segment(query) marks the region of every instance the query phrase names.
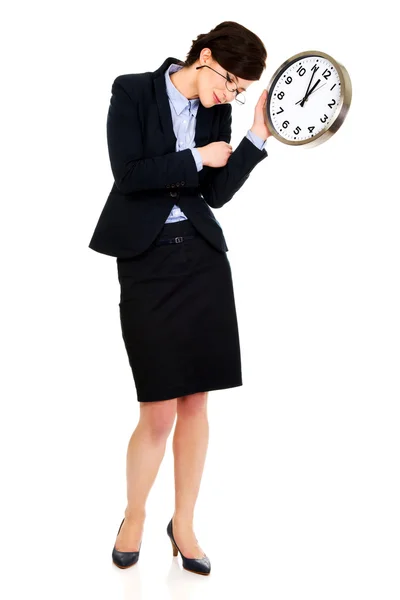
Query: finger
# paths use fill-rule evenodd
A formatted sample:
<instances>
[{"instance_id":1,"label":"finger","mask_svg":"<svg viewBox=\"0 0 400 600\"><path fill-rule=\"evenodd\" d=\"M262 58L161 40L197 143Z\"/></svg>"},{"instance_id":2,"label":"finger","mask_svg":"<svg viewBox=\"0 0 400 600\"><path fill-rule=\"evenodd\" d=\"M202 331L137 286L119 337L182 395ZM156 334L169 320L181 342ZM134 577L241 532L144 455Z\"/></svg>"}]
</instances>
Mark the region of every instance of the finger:
<instances>
[{"instance_id":1,"label":"finger","mask_svg":"<svg viewBox=\"0 0 400 600\"><path fill-rule=\"evenodd\" d=\"M265 108L267 103L268 95L266 90L264 90L263 108Z\"/></svg>"},{"instance_id":2,"label":"finger","mask_svg":"<svg viewBox=\"0 0 400 600\"><path fill-rule=\"evenodd\" d=\"M259 102L262 106L266 100L267 95L266 90L263 90L259 99Z\"/></svg>"}]
</instances>

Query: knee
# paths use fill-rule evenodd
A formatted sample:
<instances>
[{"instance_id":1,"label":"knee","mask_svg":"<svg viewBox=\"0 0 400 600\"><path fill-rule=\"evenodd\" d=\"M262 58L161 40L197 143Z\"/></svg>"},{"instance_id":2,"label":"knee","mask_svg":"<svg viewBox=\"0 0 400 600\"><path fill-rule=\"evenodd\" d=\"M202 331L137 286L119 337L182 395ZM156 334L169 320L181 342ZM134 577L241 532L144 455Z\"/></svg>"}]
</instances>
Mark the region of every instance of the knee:
<instances>
[{"instance_id":1,"label":"knee","mask_svg":"<svg viewBox=\"0 0 400 600\"><path fill-rule=\"evenodd\" d=\"M207 409L208 391L193 394L177 398L177 413L178 417L193 417L202 415L205 416L207 415Z\"/></svg>"},{"instance_id":2,"label":"knee","mask_svg":"<svg viewBox=\"0 0 400 600\"><path fill-rule=\"evenodd\" d=\"M168 437L174 424L176 416L176 412L177 398L174 399L156 402L140 403L140 424L155 441L166 440Z\"/></svg>"}]
</instances>

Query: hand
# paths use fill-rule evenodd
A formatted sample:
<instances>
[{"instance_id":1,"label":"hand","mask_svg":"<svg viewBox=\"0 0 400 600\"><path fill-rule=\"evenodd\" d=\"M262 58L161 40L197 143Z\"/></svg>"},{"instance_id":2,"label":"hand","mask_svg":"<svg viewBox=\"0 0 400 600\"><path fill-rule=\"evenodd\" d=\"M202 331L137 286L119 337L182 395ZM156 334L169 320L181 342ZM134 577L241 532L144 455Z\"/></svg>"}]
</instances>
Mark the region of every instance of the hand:
<instances>
[{"instance_id":1,"label":"hand","mask_svg":"<svg viewBox=\"0 0 400 600\"><path fill-rule=\"evenodd\" d=\"M267 127L266 118L266 106L268 93L265 88L262 93L255 108L254 121L252 126L251 131L260 137L265 141L271 134Z\"/></svg>"},{"instance_id":2,"label":"hand","mask_svg":"<svg viewBox=\"0 0 400 600\"><path fill-rule=\"evenodd\" d=\"M201 147L197 149L200 153L202 160L204 166L209 166L214 168L221 167L225 166L232 153L232 145L227 143L223 141L216 141Z\"/></svg>"}]
</instances>

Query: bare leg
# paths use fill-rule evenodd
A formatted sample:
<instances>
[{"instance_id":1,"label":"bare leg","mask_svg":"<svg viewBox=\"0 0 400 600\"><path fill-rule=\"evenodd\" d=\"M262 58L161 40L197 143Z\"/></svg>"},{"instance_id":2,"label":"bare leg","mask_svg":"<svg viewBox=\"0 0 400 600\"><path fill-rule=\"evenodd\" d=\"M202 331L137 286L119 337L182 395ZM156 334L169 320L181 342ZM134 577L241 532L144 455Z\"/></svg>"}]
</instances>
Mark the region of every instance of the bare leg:
<instances>
[{"instance_id":1,"label":"bare leg","mask_svg":"<svg viewBox=\"0 0 400 600\"><path fill-rule=\"evenodd\" d=\"M129 552L138 551L141 542L146 514L145 506L148 495L157 475L162 460L165 453L166 442L173 426L176 416L177 398L155 402L140 403L140 419L130 439L127 452L126 476L127 480L127 496L128 502L125 512L125 520L117 537L115 545L117 550Z\"/></svg>"},{"instance_id":2,"label":"bare leg","mask_svg":"<svg viewBox=\"0 0 400 600\"><path fill-rule=\"evenodd\" d=\"M177 421L173 441L175 480L175 510L172 523L174 537L179 548L184 555L189 558L201 558L205 554L197 542L193 529L194 509L198 494L208 446L209 434L209 428L207 412L208 391L183 397L177 398Z\"/></svg>"}]
</instances>

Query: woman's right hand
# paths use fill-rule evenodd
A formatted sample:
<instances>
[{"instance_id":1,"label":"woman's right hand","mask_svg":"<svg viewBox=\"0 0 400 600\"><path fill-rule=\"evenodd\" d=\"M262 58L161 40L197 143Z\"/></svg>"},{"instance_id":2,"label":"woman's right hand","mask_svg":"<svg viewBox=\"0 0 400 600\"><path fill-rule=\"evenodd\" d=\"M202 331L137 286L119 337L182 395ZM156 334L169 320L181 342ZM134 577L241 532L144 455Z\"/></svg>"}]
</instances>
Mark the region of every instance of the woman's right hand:
<instances>
[{"instance_id":1,"label":"woman's right hand","mask_svg":"<svg viewBox=\"0 0 400 600\"><path fill-rule=\"evenodd\" d=\"M231 145L223 141L216 141L218 142L213 142L203 147L197 148L202 158L203 165L216 168L225 166L233 150Z\"/></svg>"}]
</instances>

